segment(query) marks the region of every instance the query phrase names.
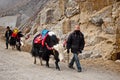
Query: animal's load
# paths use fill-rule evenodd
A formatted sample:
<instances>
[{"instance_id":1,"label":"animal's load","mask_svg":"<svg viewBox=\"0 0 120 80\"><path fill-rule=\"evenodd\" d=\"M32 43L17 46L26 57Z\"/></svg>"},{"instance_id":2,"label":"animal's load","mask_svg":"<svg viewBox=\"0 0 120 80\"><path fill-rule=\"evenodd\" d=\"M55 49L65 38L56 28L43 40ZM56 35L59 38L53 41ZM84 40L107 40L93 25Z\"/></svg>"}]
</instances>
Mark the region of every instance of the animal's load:
<instances>
[{"instance_id":1,"label":"animal's load","mask_svg":"<svg viewBox=\"0 0 120 80\"><path fill-rule=\"evenodd\" d=\"M44 46L44 42L45 42L47 35L48 37L48 33L49 31L45 29L43 30L42 31L42 32L35 37L34 42L36 44L42 44L42 46Z\"/></svg>"},{"instance_id":2,"label":"animal's load","mask_svg":"<svg viewBox=\"0 0 120 80\"><path fill-rule=\"evenodd\" d=\"M41 34L42 36L42 40L46 35L46 33L47 35L49 31L45 29L43 30L42 30Z\"/></svg>"},{"instance_id":3,"label":"animal's load","mask_svg":"<svg viewBox=\"0 0 120 80\"><path fill-rule=\"evenodd\" d=\"M34 43L36 44L40 44L42 41L42 35L40 34L35 38Z\"/></svg>"},{"instance_id":4,"label":"animal's load","mask_svg":"<svg viewBox=\"0 0 120 80\"><path fill-rule=\"evenodd\" d=\"M18 29L14 29L12 35L12 37L16 37L18 32Z\"/></svg>"}]
</instances>

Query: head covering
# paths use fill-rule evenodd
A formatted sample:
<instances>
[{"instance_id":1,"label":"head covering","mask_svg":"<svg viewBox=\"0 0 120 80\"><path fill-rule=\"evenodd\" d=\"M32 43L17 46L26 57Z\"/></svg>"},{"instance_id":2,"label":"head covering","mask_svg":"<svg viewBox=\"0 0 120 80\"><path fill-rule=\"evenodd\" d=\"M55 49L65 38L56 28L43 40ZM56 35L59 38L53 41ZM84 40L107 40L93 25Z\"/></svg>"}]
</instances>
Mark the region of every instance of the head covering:
<instances>
[{"instance_id":1,"label":"head covering","mask_svg":"<svg viewBox=\"0 0 120 80\"><path fill-rule=\"evenodd\" d=\"M7 29L10 29L9 25L8 27L7 25Z\"/></svg>"}]
</instances>

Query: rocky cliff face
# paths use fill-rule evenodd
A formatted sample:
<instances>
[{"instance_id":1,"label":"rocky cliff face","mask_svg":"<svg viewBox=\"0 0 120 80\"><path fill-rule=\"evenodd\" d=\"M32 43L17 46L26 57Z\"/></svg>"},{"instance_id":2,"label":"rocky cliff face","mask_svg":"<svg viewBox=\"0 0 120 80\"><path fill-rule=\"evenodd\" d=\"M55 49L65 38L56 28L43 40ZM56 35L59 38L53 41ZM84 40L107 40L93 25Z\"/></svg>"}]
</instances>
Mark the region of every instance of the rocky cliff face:
<instances>
[{"instance_id":1,"label":"rocky cliff face","mask_svg":"<svg viewBox=\"0 0 120 80\"><path fill-rule=\"evenodd\" d=\"M41 8L41 10L36 12L27 22L28 23L22 24L22 26L20 28L25 34L27 36L29 35L30 37L26 42L31 44L34 34L35 35L40 32L43 28L48 28L49 30L53 30L58 36L60 38L61 42L66 38L69 33L70 32L74 30L75 23L76 24L80 24L81 28L81 30L83 33L85 37L85 41L86 43L85 48L82 55L82 58L89 58L87 57L96 58L101 57L105 59L114 59L112 60L120 59L119 57L120 55L120 35L119 29L120 23L120 0L47 0L46 1L45 5Z\"/></svg>"},{"instance_id":2,"label":"rocky cliff face","mask_svg":"<svg viewBox=\"0 0 120 80\"><path fill-rule=\"evenodd\" d=\"M28 23L25 21L29 20L32 16L38 15L36 13L40 11L42 7L48 0L11 0L7 1L1 0L0 7L1 5L0 16L0 17L9 16L17 15L18 17L18 24L16 25L17 27L26 23ZM2 5L3 4L5 5Z\"/></svg>"},{"instance_id":3,"label":"rocky cliff face","mask_svg":"<svg viewBox=\"0 0 120 80\"><path fill-rule=\"evenodd\" d=\"M38 16L32 25L32 27L29 33L26 34L31 34L33 35L40 31L44 28L48 28L49 30L53 30L59 37L62 41L66 37L69 32L74 30L74 25L76 24L80 24L81 28L81 31L84 33L86 44L85 48L82 55L82 58L88 58L86 57L96 58L101 57L105 59L117 59L116 55L119 55L119 49L116 48L116 45L118 48L119 44L119 32L118 28L120 23L119 21L120 17L120 4L119 0L118 1L112 0L50 0L39 13L40 14L36 16ZM30 42L31 42L32 39L31 39L27 41Z\"/></svg>"},{"instance_id":4,"label":"rocky cliff face","mask_svg":"<svg viewBox=\"0 0 120 80\"><path fill-rule=\"evenodd\" d=\"M6 10L8 10L16 6L17 5L21 5L30 1L31 0L0 0L0 12L2 12Z\"/></svg>"}]
</instances>

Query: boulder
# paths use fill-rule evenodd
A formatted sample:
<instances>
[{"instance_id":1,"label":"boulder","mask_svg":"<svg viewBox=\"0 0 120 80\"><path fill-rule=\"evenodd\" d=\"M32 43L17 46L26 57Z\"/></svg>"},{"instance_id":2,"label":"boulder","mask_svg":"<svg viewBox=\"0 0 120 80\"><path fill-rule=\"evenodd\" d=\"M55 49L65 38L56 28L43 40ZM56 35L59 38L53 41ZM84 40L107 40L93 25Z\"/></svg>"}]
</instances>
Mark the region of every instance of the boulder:
<instances>
[{"instance_id":1,"label":"boulder","mask_svg":"<svg viewBox=\"0 0 120 80\"><path fill-rule=\"evenodd\" d=\"M97 17L93 17L90 21L92 23L96 25L97 26L101 26L104 22L102 18Z\"/></svg>"},{"instance_id":2,"label":"boulder","mask_svg":"<svg viewBox=\"0 0 120 80\"><path fill-rule=\"evenodd\" d=\"M107 24L106 24L102 26L102 30L107 34L115 34L116 33L116 29L113 24L111 25L109 24L111 23Z\"/></svg>"},{"instance_id":3,"label":"boulder","mask_svg":"<svg viewBox=\"0 0 120 80\"><path fill-rule=\"evenodd\" d=\"M92 46L93 46L100 43L101 42L106 40L108 39L103 36L96 36L92 37L90 35L88 39L86 39L87 45Z\"/></svg>"},{"instance_id":4,"label":"boulder","mask_svg":"<svg viewBox=\"0 0 120 80\"><path fill-rule=\"evenodd\" d=\"M69 32L70 31L71 31L70 21L71 20L67 19L63 22L63 27L62 28L63 34L65 34Z\"/></svg>"},{"instance_id":5,"label":"boulder","mask_svg":"<svg viewBox=\"0 0 120 80\"><path fill-rule=\"evenodd\" d=\"M79 3L78 5L77 1L73 0L68 0L67 2L66 0L65 9L65 13L66 17L71 17L75 15L80 13Z\"/></svg>"},{"instance_id":6,"label":"boulder","mask_svg":"<svg viewBox=\"0 0 120 80\"><path fill-rule=\"evenodd\" d=\"M54 18L53 14L54 10L52 9L46 9L48 10L44 10L42 11L40 20L41 24L48 24L52 23Z\"/></svg>"},{"instance_id":7,"label":"boulder","mask_svg":"<svg viewBox=\"0 0 120 80\"><path fill-rule=\"evenodd\" d=\"M92 58L101 58L102 56L100 52L96 51L89 57Z\"/></svg>"},{"instance_id":8,"label":"boulder","mask_svg":"<svg viewBox=\"0 0 120 80\"><path fill-rule=\"evenodd\" d=\"M90 51L84 51L79 55L79 59L83 59L90 58L90 57L92 54L92 52Z\"/></svg>"}]
</instances>

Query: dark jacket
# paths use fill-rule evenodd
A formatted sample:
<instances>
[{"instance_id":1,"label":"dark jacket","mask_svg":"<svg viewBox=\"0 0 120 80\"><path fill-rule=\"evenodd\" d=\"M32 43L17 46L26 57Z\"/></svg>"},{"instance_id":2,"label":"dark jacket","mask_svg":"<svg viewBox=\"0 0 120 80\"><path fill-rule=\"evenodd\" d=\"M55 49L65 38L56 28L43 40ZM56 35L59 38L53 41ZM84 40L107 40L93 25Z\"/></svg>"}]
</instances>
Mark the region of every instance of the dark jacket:
<instances>
[{"instance_id":1,"label":"dark jacket","mask_svg":"<svg viewBox=\"0 0 120 80\"><path fill-rule=\"evenodd\" d=\"M73 32L68 36L67 45L67 49L71 49L71 52L74 53L79 53L80 52L81 53L84 48L85 43L84 39L84 35L79 31L75 31Z\"/></svg>"},{"instance_id":2,"label":"dark jacket","mask_svg":"<svg viewBox=\"0 0 120 80\"><path fill-rule=\"evenodd\" d=\"M5 35L6 39L9 39L10 35L11 37L12 32L13 31L9 30L5 32Z\"/></svg>"}]
</instances>

